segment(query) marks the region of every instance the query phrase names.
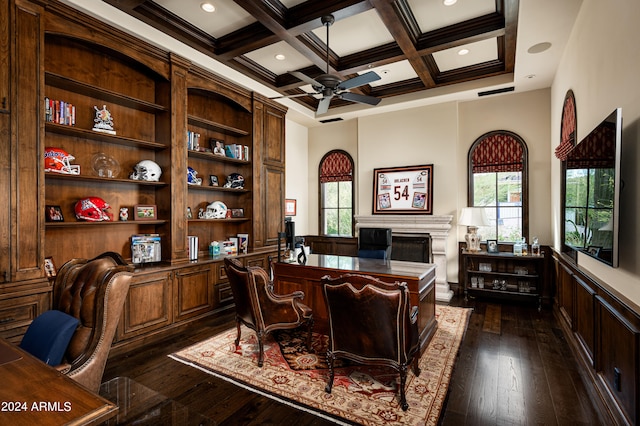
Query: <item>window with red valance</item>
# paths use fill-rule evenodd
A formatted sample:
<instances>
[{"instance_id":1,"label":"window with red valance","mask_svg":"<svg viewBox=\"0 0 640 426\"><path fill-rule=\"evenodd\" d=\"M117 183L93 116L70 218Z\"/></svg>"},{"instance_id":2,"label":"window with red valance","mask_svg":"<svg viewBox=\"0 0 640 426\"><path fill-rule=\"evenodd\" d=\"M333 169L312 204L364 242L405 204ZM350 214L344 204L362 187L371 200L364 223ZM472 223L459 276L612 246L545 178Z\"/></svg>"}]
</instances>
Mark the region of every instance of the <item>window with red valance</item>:
<instances>
[{"instance_id":1,"label":"window with red valance","mask_svg":"<svg viewBox=\"0 0 640 426\"><path fill-rule=\"evenodd\" d=\"M340 236L353 236L353 213L354 209L353 182L353 175L354 165L352 157L344 150L334 150L326 153L319 165L320 223L320 231L321 235Z\"/></svg>"},{"instance_id":2,"label":"window with red valance","mask_svg":"<svg viewBox=\"0 0 640 426\"><path fill-rule=\"evenodd\" d=\"M489 226L481 227L479 231L483 239L496 239L500 242L513 242L528 238L528 220L527 147L523 139L515 133L503 130L489 132L476 139L470 148L468 157L469 177L469 206L484 207L490 222Z\"/></svg>"}]
</instances>

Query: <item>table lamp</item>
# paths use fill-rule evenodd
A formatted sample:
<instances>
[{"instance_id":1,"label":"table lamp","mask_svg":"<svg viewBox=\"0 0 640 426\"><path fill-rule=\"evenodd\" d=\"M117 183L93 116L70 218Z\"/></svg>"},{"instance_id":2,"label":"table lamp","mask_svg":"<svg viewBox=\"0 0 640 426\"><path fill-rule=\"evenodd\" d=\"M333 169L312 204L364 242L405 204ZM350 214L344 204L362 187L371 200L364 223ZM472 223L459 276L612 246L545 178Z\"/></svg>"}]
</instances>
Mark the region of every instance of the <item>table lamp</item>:
<instances>
[{"instance_id":1,"label":"table lamp","mask_svg":"<svg viewBox=\"0 0 640 426\"><path fill-rule=\"evenodd\" d=\"M490 224L487 218L486 213L484 208L472 207L466 207L462 209L459 219L458 225L467 226L467 233L465 236L466 246L466 250L470 252L476 252L480 251L480 247L481 235L477 233L479 226L489 226Z\"/></svg>"}]
</instances>

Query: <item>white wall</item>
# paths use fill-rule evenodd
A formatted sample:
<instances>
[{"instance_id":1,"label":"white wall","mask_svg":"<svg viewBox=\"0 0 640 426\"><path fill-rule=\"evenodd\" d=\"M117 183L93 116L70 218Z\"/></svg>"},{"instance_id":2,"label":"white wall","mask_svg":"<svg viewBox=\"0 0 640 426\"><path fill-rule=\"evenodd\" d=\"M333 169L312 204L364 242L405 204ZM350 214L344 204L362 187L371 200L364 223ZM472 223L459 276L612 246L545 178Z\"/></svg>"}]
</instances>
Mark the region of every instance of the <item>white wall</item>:
<instances>
[{"instance_id":1,"label":"white wall","mask_svg":"<svg viewBox=\"0 0 640 426\"><path fill-rule=\"evenodd\" d=\"M625 184L621 194L620 243L620 265L618 269L611 268L587 256L578 255L578 264L609 286L618 295L636 305L636 310L640 303L640 224L638 220L640 201L637 170L640 159L639 145L640 141L640 50L637 45L640 35L638 20L640 16L640 2L636 0L619 0L612 2L584 0L551 90L552 150L559 143L560 125L564 97L569 88L574 91L576 101L577 123L577 141L581 139L616 107L623 107L623 151L621 172ZM559 249L561 240L560 163L550 151L549 155L552 166L552 224L554 244Z\"/></svg>"},{"instance_id":2,"label":"white wall","mask_svg":"<svg viewBox=\"0 0 640 426\"><path fill-rule=\"evenodd\" d=\"M297 204L296 215L293 219L296 227L296 234L303 235L309 234L309 194L308 190L309 184L308 147L308 128L287 119L286 121L285 138L286 179L285 182L286 187L285 198L290 199L296 199Z\"/></svg>"}]
</instances>

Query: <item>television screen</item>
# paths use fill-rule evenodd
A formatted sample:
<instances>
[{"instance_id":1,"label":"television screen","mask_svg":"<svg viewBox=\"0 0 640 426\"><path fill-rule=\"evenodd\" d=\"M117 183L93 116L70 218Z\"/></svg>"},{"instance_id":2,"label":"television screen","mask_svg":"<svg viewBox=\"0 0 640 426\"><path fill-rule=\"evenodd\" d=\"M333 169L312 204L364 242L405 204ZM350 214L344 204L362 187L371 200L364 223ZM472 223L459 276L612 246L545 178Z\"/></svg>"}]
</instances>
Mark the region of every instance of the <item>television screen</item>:
<instances>
[{"instance_id":1,"label":"television screen","mask_svg":"<svg viewBox=\"0 0 640 426\"><path fill-rule=\"evenodd\" d=\"M597 259L614 267L618 267L618 232L620 177L620 161L622 118L621 108L617 108L572 149L566 161L565 178L564 242L566 246Z\"/></svg>"}]
</instances>

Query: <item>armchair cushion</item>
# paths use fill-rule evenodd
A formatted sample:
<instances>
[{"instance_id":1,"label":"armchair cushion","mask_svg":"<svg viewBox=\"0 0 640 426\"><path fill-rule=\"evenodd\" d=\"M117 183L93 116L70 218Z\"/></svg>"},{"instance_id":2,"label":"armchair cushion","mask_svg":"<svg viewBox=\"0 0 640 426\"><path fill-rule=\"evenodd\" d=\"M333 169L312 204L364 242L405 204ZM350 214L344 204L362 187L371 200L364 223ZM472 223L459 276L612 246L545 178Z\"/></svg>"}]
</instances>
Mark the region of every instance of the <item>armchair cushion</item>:
<instances>
[{"instance_id":1,"label":"armchair cushion","mask_svg":"<svg viewBox=\"0 0 640 426\"><path fill-rule=\"evenodd\" d=\"M79 320L63 312L56 310L49 310L40 315L31 323L20 344L21 348L48 364L54 366L60 364L71 339L79 324Z\"/></svg>"}]
</instances>

